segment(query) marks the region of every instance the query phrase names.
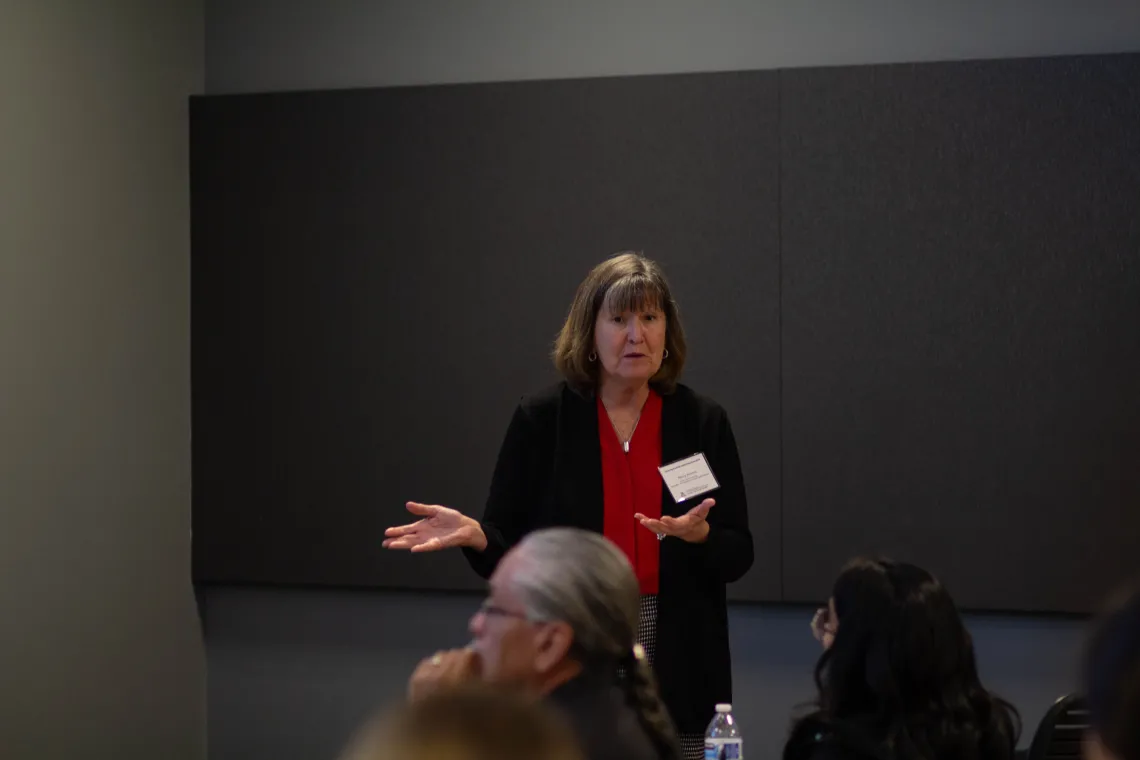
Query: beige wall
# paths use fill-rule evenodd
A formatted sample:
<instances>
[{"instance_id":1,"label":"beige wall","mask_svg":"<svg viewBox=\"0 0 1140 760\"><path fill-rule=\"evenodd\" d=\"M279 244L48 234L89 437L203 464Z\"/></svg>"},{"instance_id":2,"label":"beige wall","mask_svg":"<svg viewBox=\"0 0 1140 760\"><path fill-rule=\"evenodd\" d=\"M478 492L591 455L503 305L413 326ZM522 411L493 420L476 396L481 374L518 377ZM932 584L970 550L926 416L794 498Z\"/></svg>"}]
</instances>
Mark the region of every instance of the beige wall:
<instances>
[{"instance_id":1,"label":"beige wall","mask_svg":"<svg viewBox=\"0 0 1140 760\"><path fill-rule=\"evenodd\" d=\"M0 754L5 758L131 758L196 759L205 757L205 668L200 629L190 579L189 199L187 95L201 91L203 77L203 12L201 0L73 0L0 0L0 682Z\"/></svg>"}]
</instances>

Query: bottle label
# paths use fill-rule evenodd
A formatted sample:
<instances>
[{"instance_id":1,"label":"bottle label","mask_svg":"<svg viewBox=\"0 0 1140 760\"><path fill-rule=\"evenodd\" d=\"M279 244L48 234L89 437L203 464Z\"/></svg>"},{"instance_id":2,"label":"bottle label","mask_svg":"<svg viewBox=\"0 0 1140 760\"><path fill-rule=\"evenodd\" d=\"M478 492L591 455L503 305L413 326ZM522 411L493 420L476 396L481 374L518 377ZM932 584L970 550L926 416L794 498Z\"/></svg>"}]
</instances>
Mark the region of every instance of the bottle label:
<instances>
[{"instance_id":1,"label":"bottle label","mask_svg":"<svg viewBox=\"0 0 1140 760\"><path fill-rule=\"evenodd\" d=\"M705 750L704 754L705 760L742 760L742 739L737 738L727 739L706 738L705 743Z\"/></svg>"}]
</instances>

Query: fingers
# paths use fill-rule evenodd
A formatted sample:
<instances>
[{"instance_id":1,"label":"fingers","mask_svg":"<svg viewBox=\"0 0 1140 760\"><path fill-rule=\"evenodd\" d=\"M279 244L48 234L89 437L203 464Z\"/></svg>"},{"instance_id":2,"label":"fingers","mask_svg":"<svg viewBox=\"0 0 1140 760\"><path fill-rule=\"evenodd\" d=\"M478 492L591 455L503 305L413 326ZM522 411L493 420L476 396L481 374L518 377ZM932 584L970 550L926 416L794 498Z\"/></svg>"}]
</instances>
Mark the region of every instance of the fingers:
<instances>
[{"instance_id":1,"label":"fingers","mask_svg":"<svg viewBox=\"0 0 1140 760\"><path fill-rule=\"evenodd\" d=\"M644 528L656 534L659 539L665 536L675 537L690 543L705 543L710 533L710 527L699 510L707 511L711 505L703 503L681 517L663 516L659 519L648 518L643 514L637 512L634 516Z\"/></svg>"},{"instance_id":2,"label":"fingers","mask_svg":"<svg viewBox=\"0 0 1140 760\"><path fill-rule=\"evenodd\" d=\"M416 701L432 691L435 684L434 672L437 667L436 663L443 653L437 653L431 657L421 660L414 670L408 682L407 693L409 700Z\"/></svg>"},{"instance_id":3,"label":"fingers","mask_svg":"<svg viewBox=\"0 0 1140 760\"><path fill-rule=\"evenodd\" d=\"M440 538L436 537L420 543L418 543L410 547L410 551L413 553L436 551L445 548L443 543Z\"/></svg>"},{"instance_id":4,"label":"fingers","mask_svg":"<svg viewBox=\"0 0 1140 760\"><path fill-rule=\"evenodd\" d=\"M446 538L434 537L429 538L420 533L414 533L402 537L385 539L382 543L383 548L395 550L408 550L412 552L437 551L450 545Z\"/></svg>"},{"instance_id":5,"label":"fingers","mask_svg":"<svg viewBox=\"0 0 1140 760\"><path fill-rule=\"evenodd\" d=\"M408 694L413 701L439 689L463 683L479 677L481 666L481 661L477 653L469 648L436 653L420 662L415 669L409 681Z\"/></svg>"},{"instance_id":6,"label":"fingers","mask_svg":"<svg viewBox=\"0 0 1140 760\"><path fill-rule=\"evenodd\" d=\"M385 531L384 536L390 538L395 538L403 536L413 532L423 525L424 520L419 520L413 523L399 526L388 527Z\"/></svg>"},{"instance_id":7,"label":"fingers","mask_svg":"<svg viewBox=\"0 0 1140 760\"><path fill-rule=\"evenodd\" d=\"M463 532L458 530L442 535L438 535L438 530L433 530L428 527L411 531L396 537L387 538L381 543L384 548L397 550L402 549L409 550L414 553L436 551L457 546L463 545ZM434 531L435 535L431 535Z\"/></svg>"},{"instance_id":8,"label":"fingers","mask_svg":"<svg viewBox=\"0 0 1140 760\"><path fill-rule=\"evenodd\" d=\"M655 533L663 533L667 535L674 536L679 535L691 529L694 521L690 518L686 517L677 518L668 516L664 516L659 519L649 518L639 512L633 516L640 522L642 526Z\"/></svg>"},{"instance_id":9,"label":"fingers","mask_svg":"<svg viewBox=\"0 0 1140 760\"><path fill-rule=\"evenodd\" d=\"M439 672L438 679L439 683L457 684L469 681L478 676L478 669L481 662L474 651L467 648L452 650L443 654L437 667Z\"/></svg>"},{"instance_id":10,"label":"fingers","mask_svg":"<svg viewBox=\"0 0 1140 760\"><path fill-rule=\"evenodd\" d=\"M413 514L419 515L423 517L434 517L444 508L438 505L431 505L410 501L406 503L406 509Z\"/></svg>"},{"instance_id":11,"label":"fingers","mask_svg":"<svg viewBox=\"0 0 1140 760\"><path fill-rule=\"evenodd\" d=\"M444 652L437 652L431 656L424 658L418 663L412 674L411 680L416 681L428 673L433 672L441 660Z\"/></svg>"},{"instance_id":12,"label":"fingers","mask_svg":"<svg viewBox=\"0 0 1140 760\"><path fill-rule=\"evenodd\" d=\"M688 514L678 518L666 516L661 518L661 523L665 526L666 531L669 535L686 536L691 534L702 526L703 522L703 516Z\"/></svg>"},{"instance_id":13,"label":"fingers","mask_svg":"<svg viewBox=\"0 0 1140 760\"><path fill-rule=\"evenodd\" d=\"M421 542L411 548L411 552L416 552L437 551L462 545L463 540L461 531L455 531L441 536L436 536Z\"/></svg>"},{"instance_id":14,"label":"fingers","mask_svg":"<svg viewBox=\"0 0 1140 760\"><path fill-rule=\"evenodd\" d=\"M405 537L385 539L382 543L383 548L395 550L413 550L423 540L415 535L405 536Z\"/></svg>"},{"instance_id":15,"label":"fingers","mask_svg":"<svg viewBox=\"0 0 1140 760\"><path fill-rule=\"evenodd\" d=\"M695 507L690 510L685 514L697 516L703 519L706 517L711 507L715 505L715 500L710 498L703 501Z\"/></svg>"},{"instance_id":16,"label":"fingers","mask_svg":"<svg viewBox=\"0 0 1140 760\"><path fill-rule=\"evenodd\" d=\"M464 680L469 680L480 676L481 672L482 662L480 657L476 651L469 647L467 647L456 651L456 656L454 661L453 672L457 678Z\"/></svg>"},{"instance_id":17,"label":"fingers","mask_svg":"<svg viewBox=\"0 0 1140 760\"><path fill-rule=\"evenodd\" d=\"M715 499L704 499L700 504L687 511L682 517L663 516L659 519L648 518L643 513L635 513L634 518L647 528L658 533L662 532L672 535L688 531L694 528L697 522L706 518L709 511L715 504Z\"/></svg>"},{"instance_id":18,"label":"fingers","mask_svg":"<svg viewBox=\"0 0 1140 760\"><path fill-rule=\"evenodd\" d=\"M662 521L644 517L643 515L638 518L642 526L655 533L669 533Z\"/></svg>"},{"instance_id":19,"label":"fingers","mask_svg":"<svg viewBox=\"0 0 1140 760\"><path fill-rule=\"evenodd\" d=\"M822 609L817 609L810 624L813 637L817 640L822 641L823 635L822 624L822 620L824 612Z\"/></svg>"}]
</instances>

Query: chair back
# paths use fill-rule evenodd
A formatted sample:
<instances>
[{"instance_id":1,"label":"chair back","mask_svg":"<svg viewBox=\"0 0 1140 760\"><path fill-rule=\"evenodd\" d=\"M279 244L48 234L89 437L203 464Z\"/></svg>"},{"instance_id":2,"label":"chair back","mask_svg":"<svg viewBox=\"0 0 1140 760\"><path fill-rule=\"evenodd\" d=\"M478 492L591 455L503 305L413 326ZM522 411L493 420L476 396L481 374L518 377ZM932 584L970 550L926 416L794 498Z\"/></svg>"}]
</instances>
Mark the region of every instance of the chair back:
<instances>
[{"instance_id":1,"label":"chair back","mask_svg":"<svg viewBox=\"0 0 1140 760\"><path fill-rule=\"evenodd\" d=\"M1082 696L1069 694L1057 700L1043 718L1034 735L1026 760L1081 760L1083 739L1089 727L1089 713L1086 702Z\"/></svg>"}]
</instances>

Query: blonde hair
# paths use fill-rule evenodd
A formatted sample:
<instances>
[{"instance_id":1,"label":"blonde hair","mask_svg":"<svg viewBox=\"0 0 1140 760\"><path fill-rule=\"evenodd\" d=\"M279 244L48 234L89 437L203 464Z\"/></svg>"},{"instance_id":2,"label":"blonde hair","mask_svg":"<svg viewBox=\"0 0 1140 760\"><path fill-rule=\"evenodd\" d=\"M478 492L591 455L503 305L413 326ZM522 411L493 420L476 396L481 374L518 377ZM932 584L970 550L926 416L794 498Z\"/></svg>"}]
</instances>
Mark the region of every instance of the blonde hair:
<instances>
[{"instance_id":1,"label":"blonde hair","mask_svg":"<svg viewBox=\"0 0 1140 760\"><path fill-rule=\"evenodd\" d=\"M388 760L392 758L414 758L418 760L532 760L537 757L552 760L585 760L574 735L563 719L542 703L483 684L474 684L436 693L400 708L368 723L341 756L341 760Z\"/></svg>"},{"instance_id":2,"label":"blonde hair","mask_svg":"<svg viewBox=\"0 0 1140 760\"><path fill-rule=\"evenodd\" d=\"M656 306L664 313L666 324L666 354L659 369L649 381L660 391L666 393L673 391L684 366L687 348L679 311L664 273L658 264L637 252L625 251L614 255L594 267L578 287L564 323L556 340L552 355L555 366L570 385L580 391L589 391L596 388L599 376L598 363L590 358L595 350L595 326L599 312L605 307L612 314Z\"/></svg>"}]
</instances>

